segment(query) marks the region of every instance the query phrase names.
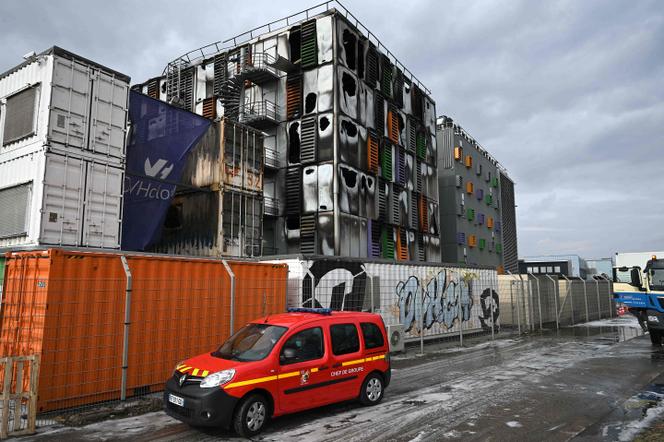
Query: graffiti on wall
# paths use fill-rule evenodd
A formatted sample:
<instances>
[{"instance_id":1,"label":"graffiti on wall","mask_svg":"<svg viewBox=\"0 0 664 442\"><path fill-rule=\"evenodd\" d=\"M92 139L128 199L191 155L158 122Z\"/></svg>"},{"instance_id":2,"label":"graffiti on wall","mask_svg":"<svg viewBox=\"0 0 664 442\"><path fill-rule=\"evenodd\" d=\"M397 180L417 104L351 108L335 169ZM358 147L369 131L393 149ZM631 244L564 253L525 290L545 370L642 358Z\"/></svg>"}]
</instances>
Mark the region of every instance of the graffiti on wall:
<instances>
[{"instance_id":1,"label":"graffiti on wall","mask_svg":"<svg viewBox=\"0 0 664 442\"><path fill-rule=\"evenodd\" d=\"M361 263L346 261L337 263L332 267L328 261L315 261L309 268L303 279L302 296L302 306L307 307L323 307L335 310L361 311L363 307L367 278L366 272Z\"/></svg>"},{"instance_id":2,"label":"graffiti on wall","mask_svg":"<svg viewBox=\"0 0 664 442\"><path fill-rule=\"evenodd\" d=\"M476 314L482 328L488 329L493 325L497 327L499 315L499 298L495 290L490 287L484 289L480 286L478 274L461 269L436 269L436 273L426 277L412 275L398 281L381 279L382 271L372 278L368 277L370 265L355 261L337 261L333 262L321 260L312 262L306 270L302 282L301 305L305 307L330 308L334 310L361 311L370 309L373 301L380 308L381 299L392 308L391 324L397 321L403 325L406 332L419 333L421 329L430 330L436 323L448 330L459 324L470 321ZM376 293L380 295L378 299L372 299Z\"/></svg>"},{"instance_id":3,"label":"graffiti on wall","mask_svg":"<svg viewBox=\"0 0 664 442\"><path fill-rule=\"evenodd\" d=\"M486 288L480 296L481 312L482 313L479 317L482 327L486 329L497 326L499 315L499 296L497 292L490 288Z\"/></svg>"},{"instance_id":4,"label":"graffiti on wall","mask_svg":"<svg viewBox=\"0 0 664 442\"><path fill-rule=\"evenodd\" d=\"M430 329L434 323L439 323L450 329L457 321L462 322L470 320L473 305L472 286L472 274L463 275L457 271L443 270L423 284L416 276L411 276L405 281L399 282L396 287L396 291L399 307L400 323L404 325L406 332L420 329L420 318L422 318L421 325L426 329Z\"/></svg>"}]
</instances>

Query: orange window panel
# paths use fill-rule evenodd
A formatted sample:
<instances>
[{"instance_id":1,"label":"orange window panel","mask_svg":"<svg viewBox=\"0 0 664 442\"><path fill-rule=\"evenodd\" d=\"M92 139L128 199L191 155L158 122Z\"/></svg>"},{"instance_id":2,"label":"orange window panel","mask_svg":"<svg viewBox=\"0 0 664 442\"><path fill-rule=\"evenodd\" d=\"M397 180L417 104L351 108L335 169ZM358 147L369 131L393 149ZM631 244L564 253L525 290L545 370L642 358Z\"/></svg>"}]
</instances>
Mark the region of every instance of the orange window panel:
<instances>
[{"instance_id":1,"label":"orange window panel","mask_svg":"<svg viewBox=\"0 0 664 442\"><path fill-rule=\"evenodd\" d=\"M475 247L477 244L477 239L476 235L470 235L470 236L468 240L468 245L471 247Z\"/></svg>"},{"instance_id":2,"label":"orange window panel","mask_svg":"<svg viewBox=\"0 0 664 442\"><path fill-rule=\"evenodd\" d=\"M494 221L492 217L489 217L487 221L487 227L490 229L494 227Z\"/></svg>"},{"instance_id":3,"label":"orange window panel","mask_svg":"<svg viewBox=\"0 0 664 442\"><path fill-rule=\"evenodd\" d=\"M419 200L419 213L420 229L423 233L428 231L428 214L426 198L422 195L420 195Z\"/></svg>"},{"instance_id":4,"label":"orange window panel","mask_svg":"<svg viewBox=\"0 0 664 442\"><path fill-rule=\"evenodd\" d=\"M398 118L394 111L388 111L387 119L388 129L388 136L391 141L395 144L399 144L399 129Z\"/></svg>"},{"instance_id":5,"label":"orange window panel","mask_svg":"<svg viewBox=\"0 0 664 442\"><path fill-rule=\"evenodd\" d=\"M407 244L405 242L405 235L403 229L399 228L397 230L397 241L396 245L397 259L401 261L407 261L409 257L408 252Z\"/></svg>"},{"instance_id":6,"label":"orange window panel","mask_svg":"<svg viewBox=\"0 0 664 442\"><path fill-rule=\"evenodd\" d=\"M454 150L454 158L457 162L458 161L462 160L463 156L463 149L460 147L455 147Z\"/></svg>"},{"instance_id":7,"label":"orange window panel","mask_svg":"<svg viewBox=\"0 0 664 442\"><path fill-rule=\"evenodd\" d=\"M465 166L468 168L472 167L473 163L473 160L471 155L467 155L465 158Z\"/></svg>"},{"instance_id":8,"label":"orange window panel","mask_svg":"<svg viewBox=\"0 0 664 442\"><path fill-rule=\"evenodd\" d=\"M216 119L216 98L215 96L204 99L203 102L202 116L209 119Z\"/></svg>"},{"instance_id":9,"label":"orange window panel","mask_svg":"<svg viewBox=\"0 0 664 442\"><path fill-rule=\"evenodd\" d=\"M466 183L466 192L469 194L473 194L474 192L474 184L470 181Z\"/></svg>"}]
</instances>

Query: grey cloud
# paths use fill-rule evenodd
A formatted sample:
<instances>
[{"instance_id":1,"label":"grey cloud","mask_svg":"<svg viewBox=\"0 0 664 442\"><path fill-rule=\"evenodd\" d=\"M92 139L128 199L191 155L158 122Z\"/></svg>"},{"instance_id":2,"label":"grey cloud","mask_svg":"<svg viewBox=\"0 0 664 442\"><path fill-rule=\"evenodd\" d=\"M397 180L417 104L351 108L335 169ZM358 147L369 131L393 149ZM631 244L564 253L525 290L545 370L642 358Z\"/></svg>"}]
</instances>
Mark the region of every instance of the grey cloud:
<instances>
[{"instance_id":1,"label":"grey cloud","mask_svg":"<svg viewBox=\"0 0 664 442\"><path fill-rule=\"evenodd\" d=\"M520 255L579 252L586 256L607 256L617 250L664 249L664 234L660 227L664 216L662 147L664 143L664 10L657 0L627 2L593 0L548 2L487 0L470 2L460 1L375 2L343 1L346 5L433 93L439 115L451 116L481 142L507 169L516 183ZM263 1L244 2L216 1L159 1L135 2L3 0L0 4L0 45L0 71L15 65L24 53L57 44L126 73L138 82L160 73L168 61L194 48L220 40L315 4L302 1L283 3Z\"/></svg>"}]
</instances>

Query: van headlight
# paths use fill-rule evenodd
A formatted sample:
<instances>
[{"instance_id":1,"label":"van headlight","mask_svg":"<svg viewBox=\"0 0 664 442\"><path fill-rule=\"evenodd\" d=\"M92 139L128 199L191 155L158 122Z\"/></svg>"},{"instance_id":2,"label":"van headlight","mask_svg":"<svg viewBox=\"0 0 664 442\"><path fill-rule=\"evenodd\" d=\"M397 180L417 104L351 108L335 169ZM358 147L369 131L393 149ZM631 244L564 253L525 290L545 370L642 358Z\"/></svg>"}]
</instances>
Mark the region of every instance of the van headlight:
<instances>
[{"instance_id":1,"label":"van headlight","mask_svg":"<svg viewBox=\"0 0 664 442\"><path fill-rule=\"evenodd\" d=\"M220 386L225 384L232 380L235 374L235 369L228 369L217 372L211 374L204 378L199 384L200 388L211 388Z\"/></svg>"}]
</instances>

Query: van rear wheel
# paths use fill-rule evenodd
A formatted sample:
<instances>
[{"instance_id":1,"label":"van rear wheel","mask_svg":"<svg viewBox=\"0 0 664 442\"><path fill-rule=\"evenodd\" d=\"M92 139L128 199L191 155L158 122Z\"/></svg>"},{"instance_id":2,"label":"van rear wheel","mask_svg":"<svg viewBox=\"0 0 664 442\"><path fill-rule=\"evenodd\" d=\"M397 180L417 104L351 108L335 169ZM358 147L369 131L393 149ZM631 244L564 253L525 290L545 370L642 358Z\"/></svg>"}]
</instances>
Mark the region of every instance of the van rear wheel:
<instances>
[{"instance_id":1,"label":"van rear wheel","mask_svg":"<svg viewBox=\"0 0 664 442\"><path fill-rule=\"evenodd\" d=\"M384 393L384 382L382 376L376 373L371 373L364 381L361 388L360 397L360 402L365 405L376 405L382 400Z\"/></svg>"},{"instance_id":2,"label":"van rear wheel","mask_svg":"<svg viewBox=\"0 0 664 442\"><path fill-rule=\"evenodd\" d=\"M257 434L264 428L269 417L268 414L269 407L267 401L262 395L255 394L245 398L235 412L233 420L233 425L236 432L243 437L248 438Z\"/></svg>"}]
</instances>

